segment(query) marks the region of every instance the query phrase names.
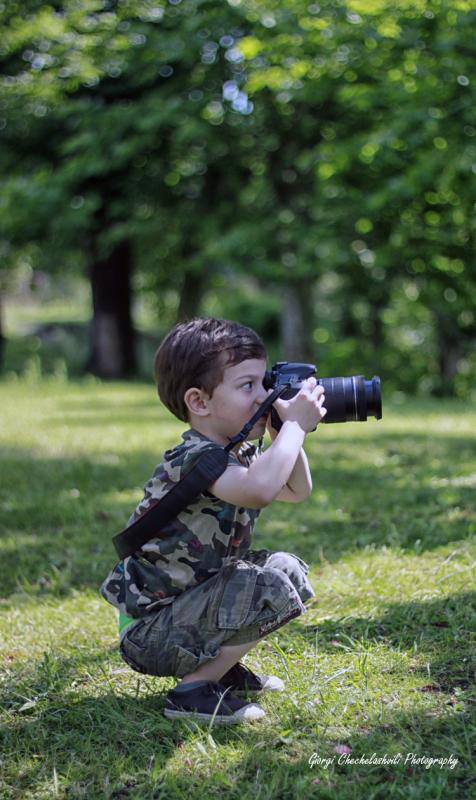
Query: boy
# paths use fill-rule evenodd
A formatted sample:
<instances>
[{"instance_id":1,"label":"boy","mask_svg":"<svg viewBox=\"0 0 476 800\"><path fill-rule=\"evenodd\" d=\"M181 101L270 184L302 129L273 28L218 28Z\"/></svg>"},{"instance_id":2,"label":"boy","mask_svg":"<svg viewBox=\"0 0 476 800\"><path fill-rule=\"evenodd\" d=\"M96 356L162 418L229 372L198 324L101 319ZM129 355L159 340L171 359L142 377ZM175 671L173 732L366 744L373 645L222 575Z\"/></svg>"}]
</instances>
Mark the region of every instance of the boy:
<instances>
[{"instance_id":1,"label":"boy","mask_svg":"<svg viewBox=\"0 0 476 800\"><path fill-rule=\"evenodd\" d=\"M292 400L274 402L283 424L278 434L264 417L250 430L249 439L262 439L267 426L273 443L265 451L247 441L231 450L227 467L221 476L203 493L132 556L120 561L103 583L100 593L120 611L120 650L125 661L136 671L159 676L177 676L182 681L168 693L164 713L169 719L194 715L201 719L225 724L260 719L266 714L259 705L242 700L239 696L262 691L283 691L284 683L277 677L256 675L239 661L263 637L305 611L303 602L315 595L306 577L308 566L294 554L250 550L252 529L261 509L275 500L300 502L310 495L312 486L308 464L302 446L306 434L314 429L325 414L323 389L310 377ZM267 365L265 347L256 333L247 327L226 320L197 318L173 327L156 353L155 370L159 396L172 413L189 425L181 444L167 451L144 490L144 496L128 523L135 521L153 501L159 499L190 470L198 457L208 450L224 446L238 433L268 396L262 384Z\"/></svg>"}]
</instances>

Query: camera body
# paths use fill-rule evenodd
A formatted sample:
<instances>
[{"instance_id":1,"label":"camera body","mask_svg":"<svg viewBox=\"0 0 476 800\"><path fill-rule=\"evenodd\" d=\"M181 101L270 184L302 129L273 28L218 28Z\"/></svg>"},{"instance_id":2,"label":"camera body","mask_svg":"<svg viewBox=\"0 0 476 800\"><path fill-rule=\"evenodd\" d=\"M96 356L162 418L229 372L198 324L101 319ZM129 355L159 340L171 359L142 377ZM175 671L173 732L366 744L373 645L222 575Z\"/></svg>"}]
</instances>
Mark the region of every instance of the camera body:
<instances>
[{"instance_id":1,"label":"camera body","mask_svg":"<svg viewBox=\"0 0 476 800\"><path fill-rule=\"evenodd\" d=\"M325 391L325 406L328 412L321 422L327 423L353 421L366 421L368 416L373 416L377 419L381 419L382 413L380 378L376 375L370 380L365 380L363 376L325 378L317 379L318 384L322 385ZM277 362L270 371L266 372L263 383L265 389L275 389L285 386L289 387L280 395L281 399L290 399L298 393L301 388L303 381L312 376L317 376L316 365L298 362ZM273 408L273 426L277 416Z\"/></svg>"}]
</instances>

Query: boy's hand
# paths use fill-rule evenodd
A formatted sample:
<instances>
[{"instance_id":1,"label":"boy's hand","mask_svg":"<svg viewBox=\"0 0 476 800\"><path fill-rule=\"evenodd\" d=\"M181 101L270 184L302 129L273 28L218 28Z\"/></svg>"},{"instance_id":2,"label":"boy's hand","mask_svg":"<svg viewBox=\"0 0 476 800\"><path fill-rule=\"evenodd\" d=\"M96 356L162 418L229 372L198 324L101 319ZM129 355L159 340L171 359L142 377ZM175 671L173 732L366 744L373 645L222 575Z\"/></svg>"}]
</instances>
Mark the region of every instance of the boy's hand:
<instances>
[{"instance_id":1,"label":"boy's hand","mask_svg":"<svg viewBox=\"0 0 476 800\"><path fill-rule=\"evenodd\" d=\"M310 377L304 381L300 390L297 395L289 400L277 399L273 405L278 413L283 423L286 421L296 421L305 433L313 431L326 414L327 410L324 406L325 399L324 388L317 384L315 377Z\"/></svg>"}]
</instances>

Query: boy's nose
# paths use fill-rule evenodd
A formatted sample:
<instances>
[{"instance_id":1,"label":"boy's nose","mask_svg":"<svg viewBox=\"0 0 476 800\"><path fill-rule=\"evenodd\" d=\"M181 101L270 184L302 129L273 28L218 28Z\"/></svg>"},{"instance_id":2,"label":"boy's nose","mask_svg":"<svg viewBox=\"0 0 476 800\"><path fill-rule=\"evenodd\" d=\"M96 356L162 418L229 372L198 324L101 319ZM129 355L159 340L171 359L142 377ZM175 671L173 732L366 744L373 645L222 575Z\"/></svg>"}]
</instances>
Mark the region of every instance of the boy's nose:
<instances>
[{"instance_id":1,"label":"boy's nose","mask_svg":"<svg viewBox=\"0 0 476 800\"><path fill-rule=\"evenodd\" d=\"M266 399L271 392L272 394L273 389L267 390L263 388L265 387L261 386L258 394L255 401L257 406L261 405Z\"/></svg>"}]
</instances>

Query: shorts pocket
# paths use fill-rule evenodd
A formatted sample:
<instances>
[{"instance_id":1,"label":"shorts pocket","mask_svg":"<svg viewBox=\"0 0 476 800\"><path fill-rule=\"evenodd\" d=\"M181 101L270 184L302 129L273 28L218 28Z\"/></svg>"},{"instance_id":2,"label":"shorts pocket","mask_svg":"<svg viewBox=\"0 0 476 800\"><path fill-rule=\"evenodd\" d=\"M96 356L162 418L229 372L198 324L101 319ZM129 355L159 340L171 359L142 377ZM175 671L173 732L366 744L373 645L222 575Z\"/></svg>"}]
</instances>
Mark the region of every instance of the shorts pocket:
<instances>
[{"instance_id":1,"label":"shorts pocket","mask_svg":"<svg viewBox=\"0 0 476 800\"><path fill-rule=\"evenodd\" d=\"M258 573L256 569L247 564L241 567L239 562L232 566L230 577L226 580L219 604L217 618L217 626L221 629L237 629L243 626L248 615L252 601Z\"/></svg>"},{"instance_id":2,"label":"shorts pocket","mask_svg":"<svg viewBox=\"0 0 476 800\"><path fill-rule=\"evenodd\" d=\"M177 644L173 648L173 653L171 659L173 666L172 674L177 677L182 677L190 673L194 672L198 665L198 657L191 651Z\"/></svg>"},{"instance_id":3,"label":"shorts pocket","mask_svg":"<svg viewBox=\"0 0 476 800\"><path fill-rule=\"evenodd\" d=\"M142 619L135 624L131 626L129 630L125 633L123 641L127 641L131 645L140 649L144 649L144 628L148 622L144 619Z\"/></svg>"},{"instance_id":4,"label":"shorts pocket","mask_svg":"<svg viewBox=\"0 0 476 800\"><path fill-rule=\"evenodd\" d=\"M145 624L145 620L141 620L128 631L124 636L120 644L120 652L123 659L131 668L138 672L145 674L149 671L146 664L147 648L141 636L141 632Z\"/></svg>"}]
</instances>

